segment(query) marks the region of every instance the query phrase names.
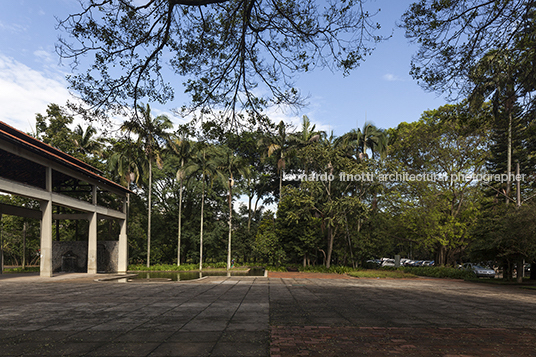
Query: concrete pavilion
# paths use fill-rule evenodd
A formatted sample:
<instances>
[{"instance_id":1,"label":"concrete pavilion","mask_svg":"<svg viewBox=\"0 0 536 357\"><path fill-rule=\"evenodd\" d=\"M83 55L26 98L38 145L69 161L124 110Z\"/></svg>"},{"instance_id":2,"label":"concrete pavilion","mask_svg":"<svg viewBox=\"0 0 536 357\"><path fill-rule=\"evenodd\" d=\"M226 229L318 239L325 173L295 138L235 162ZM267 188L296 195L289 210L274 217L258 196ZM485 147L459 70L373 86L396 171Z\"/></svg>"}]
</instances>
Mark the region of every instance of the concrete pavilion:
<instances>
[{"instance_id":1,"label":"concrete pavilion","mask_svg":"<svg viewBox=\"0 0 536 357\"><path fill-rule=\"evenodd\" d=\"M0 192L33 199L39 202L40 210L3 204L0 204L0 221L2 214L32 218L40 220L40 276L45 277L53 277L52 259L53 235L53 220L70 219L81 219L89 221L89 232L87 252L87 274L97 274L97 220L102 219L113 219L118 221L120 230L117 253L117 272L123 273L127 272L128 250L126 229L128 189L99 175L99 171L91 166L0 121ZM53 205L70 209L80 213L53 214Z\"/></svg>"}]
</instances>

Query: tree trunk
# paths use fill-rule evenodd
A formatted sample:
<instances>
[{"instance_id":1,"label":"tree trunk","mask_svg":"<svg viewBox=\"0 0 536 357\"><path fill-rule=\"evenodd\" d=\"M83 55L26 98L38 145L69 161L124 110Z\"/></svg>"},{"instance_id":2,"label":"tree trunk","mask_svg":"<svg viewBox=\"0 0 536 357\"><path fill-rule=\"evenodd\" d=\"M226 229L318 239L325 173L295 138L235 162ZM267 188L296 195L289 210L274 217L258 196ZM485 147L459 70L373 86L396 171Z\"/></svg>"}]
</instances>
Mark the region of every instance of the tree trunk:
<instances>
[{"instance_id":1,"label":"tree trunk","mask_svg":"<svg viewBox=\"0 0 536 357\"><path fill-rule=\"evenodd\" d=\"M508 204L509 203L511 184L510 178L511 174L512 151L512 114L510 111L509 116L508 134L507 161L507 185L505 195L506 193L506 204Z\"/></svg>"},{"instance_id":2,"label":"tree trunk","mask_svg":"<svg viewBox=\"0 0 536 357\"><path fill-rule=\"evenodd\" d=\"M181 174L180 178L179 199L179 207L178 228L178 239L177 266L181 266L181 230L182 208L182 204L183 182L182 171L184 164L184 159L182 159L181 162Z\"/></svg>"},{"instance_id":3,"label":"tree trunk","mask_svg":"<svg viewBox=\"0 0 536 357\"><path fill-rule=\"evenodd\" d=\"M253 195L249 194L251 195L248 195L248 221L247 232L250 233L251 224L252 216L252 212L251 208L252 204Z\"/></svg>"},{"instance_id":4,"label":"tree trunk","mask_svg":"<svg viewBox=\"0 0 536 357\"><path fill-rule=\"evenodd\" d=\"M523 260L522 258L518 258L516 264L517 269L516 278L517 283L521 283L523 282L524 268Z\"/></svg>"},{"instance_id":5,"label":"tree trunk","mask_svg":"<svg viewBox=\"0 0 536 357\"><path fill-rule=\"evenodd\" d=\"M204 196L205 196L204 191L205 186L204 177L204 173L202 176L203 185L202 186L202 193L201 210L201 214L200 235L200 255L199 268L200 272L202 270L203 254L203 226Z\"/></svg>"},{"instance_id":6,"label":"tree trunk","mask_svg":"<svg viewBox=\"0 0 536 357\"><path fill-rule=\"evenodd\" d=\"M328 249L326 261L326 268L330 269L331 257L332 253L333 243L334 238L332 232L332 228L328 225L327 231L328 233Z\"/></svg>"},{"instance_id":7,"label":"tree trunk","mask_svg":"<svg viewBox=\"0 0 536 357\"><path fill-rule=\"evenodd\" d=\"M227 270L230 270L231 266L231 249L232 229L232 176L228 183L229 187L229 196L228 200L229 210L229 225L228 244L228 249L227 266Z\"/></svg>"},{"instance_id":8,"label":"tree trunk","mask_svg":"<svg viewBox=\"0 0 536 357\"><path fill-rule=\"evenodd\" d=\"M152 162L150 158L149 159L149 184L148 205L148 222L147 243L147 267L150 267L150 256L151 234L151 228L152 196Z\"/></svg>"}]
</instances>

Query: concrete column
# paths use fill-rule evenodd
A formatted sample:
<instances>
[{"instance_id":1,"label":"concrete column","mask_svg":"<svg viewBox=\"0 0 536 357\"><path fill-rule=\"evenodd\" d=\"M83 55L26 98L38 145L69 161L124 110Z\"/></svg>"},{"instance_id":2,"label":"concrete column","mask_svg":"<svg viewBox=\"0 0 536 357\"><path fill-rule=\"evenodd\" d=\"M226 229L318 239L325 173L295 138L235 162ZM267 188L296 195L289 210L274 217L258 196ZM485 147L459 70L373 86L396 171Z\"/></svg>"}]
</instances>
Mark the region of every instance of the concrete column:
<instances>
[{"instance_id":1,"label":"concrete column","mask_svg":"<svg viewBox=\"0 0 536 357\"><path fill-rule=\"evenodd\" d=\"M2 228L1 224L2 220L2 213L0 213L0 274L3 274L4 267L3 254L3 245Z\"/></svg>"},{"instance_id":2,"label":"concrete column","mask_svg":"<svg viewBox=\"0 0 536 357\"><path fill-rule=\"evenodd\" d=\"M51 198L46 201L40 201L40 206L42 214L40 232L40 277L53 277L52 254L52 200ZM45 176L45 187L48 192L52 192L52 170L50 167L46 167Z\"/></svg>"},{"instance_id":3,"label":"concrete column","mask_svg":"<svg viewBox=\"0 0 536 357\"><path fill-rule=\"evenodd\" d=\"M40 277L53 277L52 256L52 201L41 201L40 205L42 213L40 238L41 242L40 249Z\"/></svg>"},{"instance_id":4,"label":"concrete column","mask_svg":"<svg viewBox=\"0 0 536 357\"><path fill-rule=\"evenodd\" d=\"M88 250L88 258L87 267L88 267L87 274L97 274L97 212L92 212L94 213L90 213L89 224Z\"/></svg>"},{"instance_id":5,"label":"concrete column","mask_svg":"<svg viewBox=\"0 0 536 357\"><path fill-rule=\"evenodd\" d=\"M118 273L126 273L128 266L128 254L127 231L127 220L120 220L119 223L120 227L120 231L118 247Z\"/></svg>"},{"instance_id":6,"label":"concrete column","mask_svg":"<svg viewBox=\"0 0 536 357\"><path fill-rule=\"evenodd\" d=\"M88 253L87 274L96 274L97 272L97 215L96 210L97 206L97 186L93 184L92 191L92 203L94 206L94 211L89 213L89 223L88 246Z\"/></svg>"}]
</instances>

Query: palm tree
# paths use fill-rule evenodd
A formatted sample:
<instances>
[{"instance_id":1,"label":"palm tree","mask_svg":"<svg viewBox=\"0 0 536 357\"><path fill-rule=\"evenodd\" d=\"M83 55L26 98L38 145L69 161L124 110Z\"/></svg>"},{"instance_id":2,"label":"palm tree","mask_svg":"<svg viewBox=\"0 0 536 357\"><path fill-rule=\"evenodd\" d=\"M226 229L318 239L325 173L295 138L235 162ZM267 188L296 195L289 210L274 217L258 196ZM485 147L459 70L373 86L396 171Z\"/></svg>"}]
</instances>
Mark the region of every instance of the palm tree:
<instances>
[{"instance_id":1,"label":"palm tree","mask_svg":"<svg viewBox=\"0 0 536 357\"><path fill-rule=\"evenodd\" d=\"M178 244L177 261L177 265L180 266L181 262L181 238L182 216L182 201L185 172L184 173L185 164L191 159L192 153L192 146L186 135L183 134L172 141L171 146L173 152L177 155L181 162L181 166L177 172L177 179L179 182L179 201L178 234Z\"/></svg>"},{"instance_id":2,"label":"palm tree","mask_svg":"<svg viewBox=\"0 0 536 357\"><path fill-rule=\"evenodd\" d=\"M282 121L276 126L277 134L270 137L259 142L259 146L263 146L267 148L267 154L269 158L272 155L277 152L279 157L277 163L277 171L279 175L279 200L281 200L282 183L283 179L283 175L286 165L287 154L291 149L291 138L287 132L287 128L286 124Z\"/></svg>"},{"instance_id":3,"label":"palm tree","mask_svg":"<svg viewBox=\"0 0 536 357\"><path fill-rule=\"evenodd\" d=\"M102 143L98 140L94 140L93 137L97 132L95 128L91 126L88 126L85 131L79 123L73 132L73 141L77 151L84 155L100 155L102 152Z\"/></svg>"},{"instance_id":4,"label":"palm tree","mask_svg":"<svg viewBox=\"0 0 536 357\"><path fill-rule=\"evenodd\" d=\"M161 153L165 143L169 142L170 134L166 131L174 127L171 121L167 116L163 115L157 117L153 119L149 104L144 107L138 104L138 109L141 114L141 118L135 116L130 120L125 122L121 127L121 131L126 131L137 135L137 144L144 150L148 163L148 217L147 240L147 267L151 266L150 265L151 223L152 201L152 166L153 160L161 169L162 163Z\"/></svg>"},{"instance_id":5,"label":"palm tree","mask_svg":"<svg viewBox=\"0 0 536 357\"><path fill-rule=\"evenodd\" d=\"M205 193L206 179L209 178L211 182L217 171L217 165L213 157L219 156L215 147L209 147L204 143L197 143L192 159L189 164L184 168L185 175L191 178L196 174L201 174L202 189L201 206L200 240L200 251L199 270L202 271L203 255L203 237L204 215L204 207Z\"/></svg>"},{"instance_id":6,"label":"palm tree","mask_svg":"<svg viewBox=\"0 0 536 357\"><path fill-rule=\"evenodd\" d=\"M291 148L295 150L300 149L319 141L324 133L325 132L320 131L316 131L316 125L311 125L309 118L305 115L303 115L302 120L302 126L301 131L291 136ZM307 161L303 163L304 165L304 169L306 176L308 172L307 168L308 162Z\"/></svg>"},{"instance_id":7,"label":"palm tree","mask_svg":"<svg viewBox=\"0 0 536 357\"><path fill-rule=\"evenodd\" d=\"M372 157L380 157L381 159L385 158L387 154L388 138L384 130L378 128L373 124L369 122L365 122L363 129L353 129L338 139L338 146L345 146L349 149L352 148L355 152L355 158L361 160L369 158L367 151L370 149L372 153Z\"/></svg>"},{"instance_id":8,"label":"palm tree","mask_svg":"<svg viewBox=\"0 0 536 357\"><path fill-rule=\"evenodd\" d=\"M112 173L117 176L117 178L122 185L130 189L131 183L137 183L141 174L142 168L144 164L141 160L145 154L135 142L128 138L120 141L113 141L112 144L111 154L106 161L107 161L108 170Z\"/></svg>"},{"instance_id":9,"label":"palm tree","mask_svg":"<svg viewBox=\"0 0 536 357\"><path fill-rule=\"evenodd\" d=\"M227 270L230 270L231 264L231 251L232 229L232 190L234 183L234 173L238 174L242 176L247 176L249 171L246 162L240 157L235 155L227 146L222 149L221 155L216 158L218 171L216 172L224 187L227 186L228 188L229 221L228 247L227 266Z\"/></svg>"}]
</instances>

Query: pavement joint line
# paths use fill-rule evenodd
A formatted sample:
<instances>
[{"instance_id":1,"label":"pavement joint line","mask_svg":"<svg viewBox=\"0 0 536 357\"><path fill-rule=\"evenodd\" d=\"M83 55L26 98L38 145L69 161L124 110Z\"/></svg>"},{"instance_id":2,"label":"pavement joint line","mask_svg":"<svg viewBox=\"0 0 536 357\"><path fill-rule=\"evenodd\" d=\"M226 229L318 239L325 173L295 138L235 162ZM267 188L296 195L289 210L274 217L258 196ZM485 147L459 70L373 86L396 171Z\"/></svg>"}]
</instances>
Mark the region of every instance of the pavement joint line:
<instances>
[{"instance_id":1,"label":"pavement joint line","mask_svg":"<svg viewBox=\"0 0 536 357\"><path fill-rule=\"evenodd\" d=\"M88 352L88 354L92 353L105 346L110 343L112 343L122 337L142 326L149 322L146 321L120 334L110 341L105 341ZM200 292L192 296L187 300L176 306L165 311L168 312L179 307L187 302L192 300L205 293L215 288L212 286L208 286L202 285L204 289ZM171 336L171 334L147 354L149 355L152 353L163 344L167 342ZM178 330L178 331L188 323L194 319L205 310L201 310L198 314L194 315L191 319L184 323ZM144 305L133 311L138 311L148 308ZM155 316L149 320L151 321L155 319ZM162 313L156 316L161 316L165 313ZM168 287L169 288L164 290L170 290L172 287ZM127 314L127 312L124 313Z\"/></svg>"},{"instance_id":2,"label":"pavement joint line","mask_svg":"<svg viewBox=\"0 0 536 357\"><path fill-rule=\"evenodd\" d=\"M210 349L210 354L212 354L220 341L221 341L223 334L224 334L233 318L236 314L238 310L239 310L247 295L251 291L252 285L253 284L250 284L247 291L242 298L240 303L237 307L233 313L233 315L228 320L226 324L224 329L221 332L215 344L213 345L211 351ZM231 287L233 287L237 286L237 284L235 284Z\"/></svg>"}]
</instances>

